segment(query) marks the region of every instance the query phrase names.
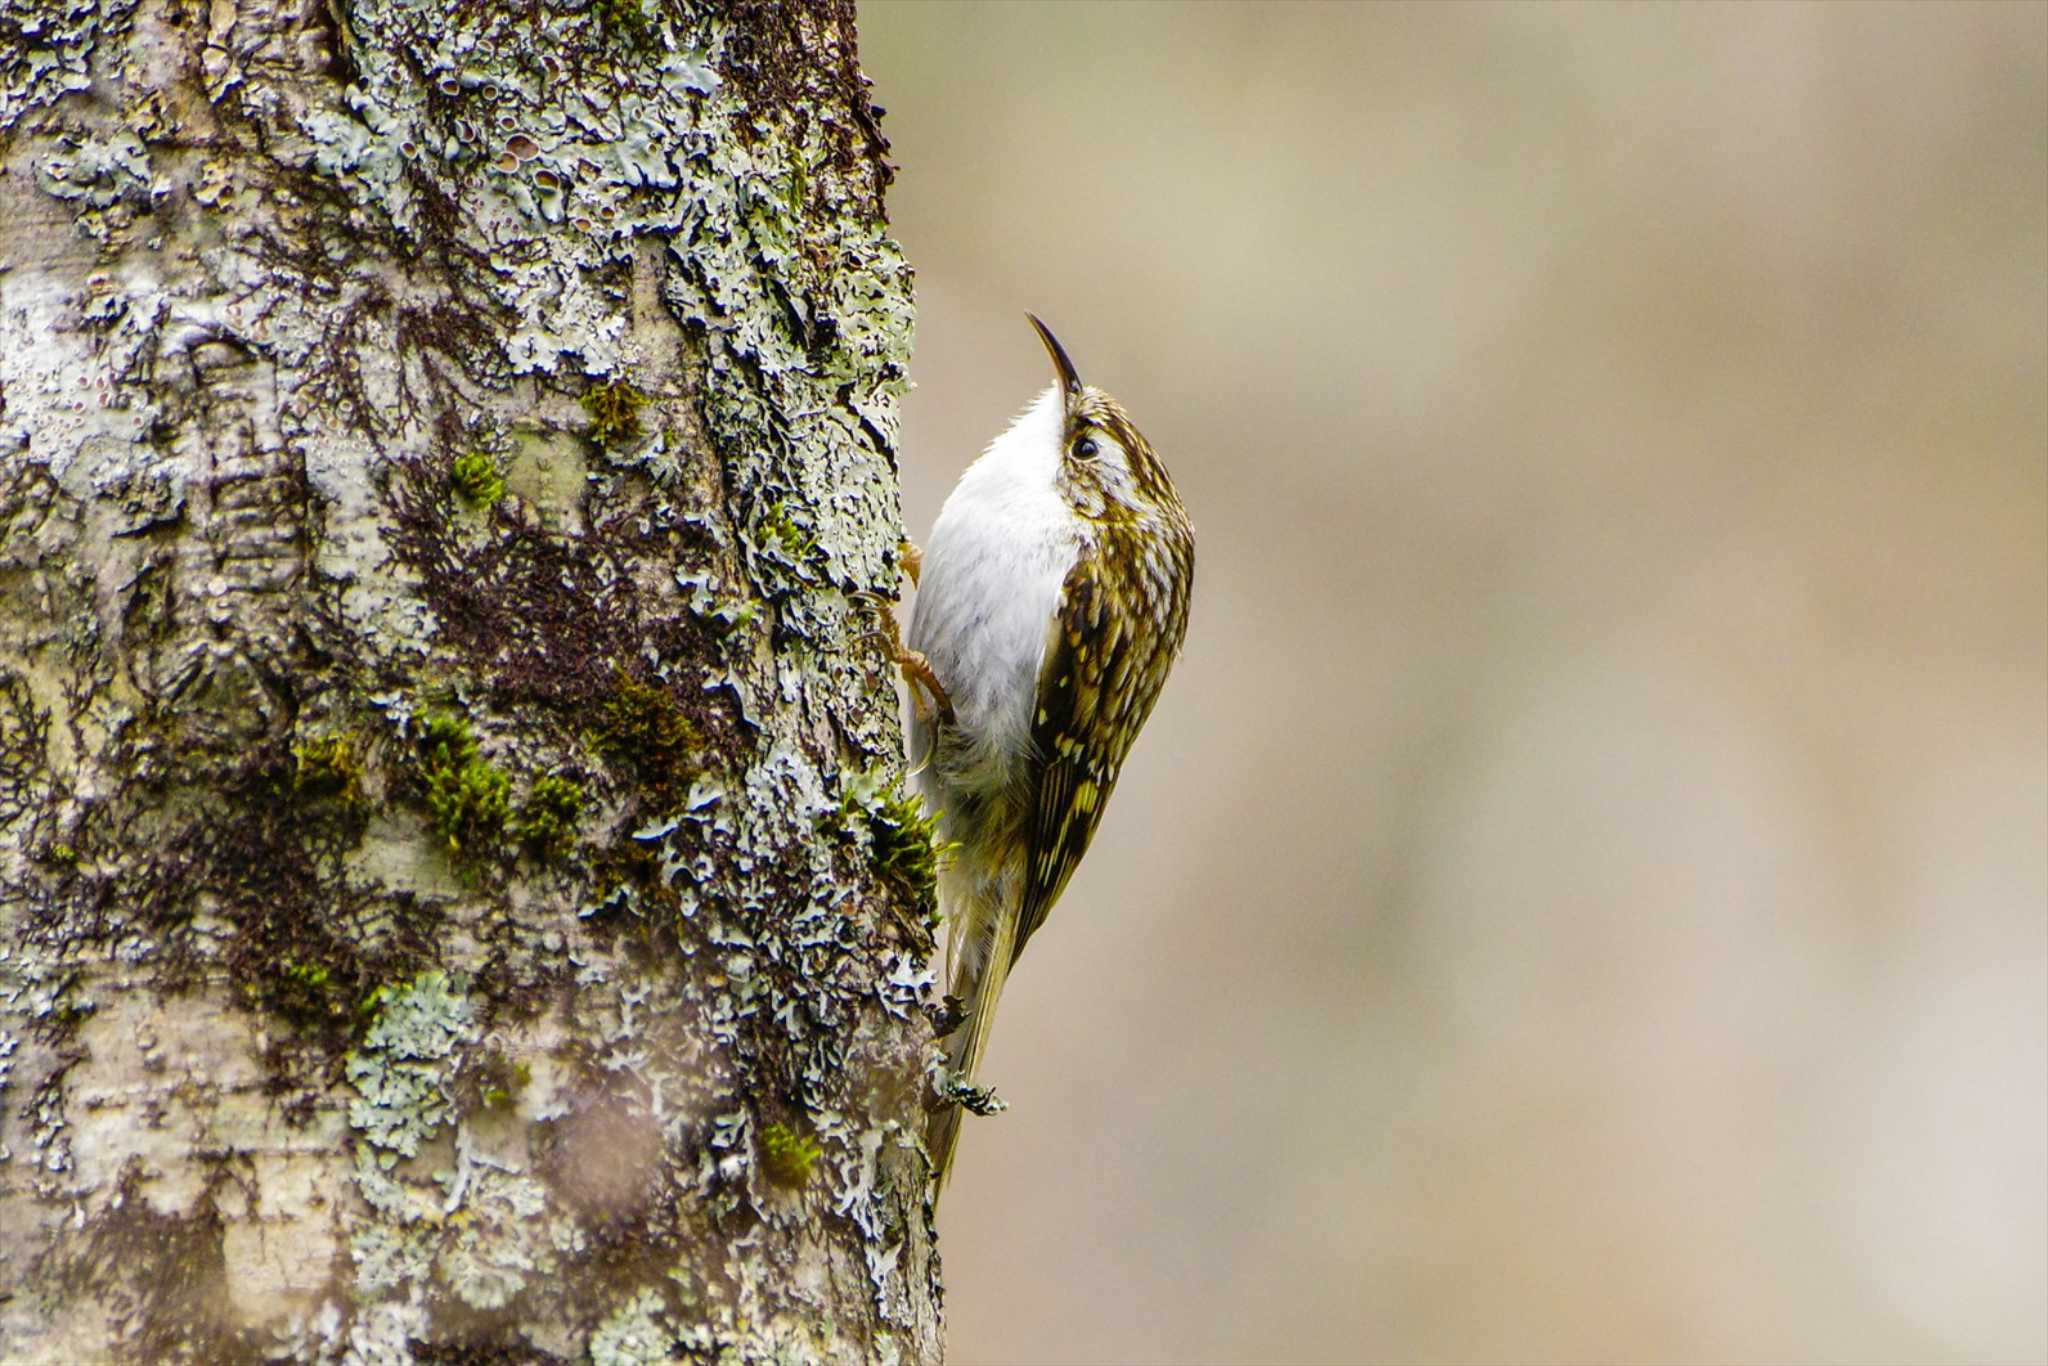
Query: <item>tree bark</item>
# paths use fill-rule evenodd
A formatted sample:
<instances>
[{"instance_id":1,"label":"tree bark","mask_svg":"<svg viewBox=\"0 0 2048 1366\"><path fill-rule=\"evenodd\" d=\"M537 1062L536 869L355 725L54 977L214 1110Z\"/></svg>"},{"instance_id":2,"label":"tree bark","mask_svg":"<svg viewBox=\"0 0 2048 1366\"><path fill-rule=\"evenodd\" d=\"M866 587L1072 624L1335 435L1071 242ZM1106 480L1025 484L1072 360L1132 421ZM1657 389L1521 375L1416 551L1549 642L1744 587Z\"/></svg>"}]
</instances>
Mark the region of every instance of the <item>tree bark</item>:
<instances>
[{"instance_id":1,"label":"tree bark","mask_svg":"<svg viewBox=\"0 0 2048 1366\"><path fill-rule=\"evenodd\" d=\"M931 1044L929 831L904 796L896 692L850 593L895 594L900 529L893 455L911 324L909 273L885 231L886 164L845 4L688 6L668 0L10 0L0 13L0 1357L9 1360L937 1360L940 1299L920 1132Z\"/></svg>"}]
</instances>

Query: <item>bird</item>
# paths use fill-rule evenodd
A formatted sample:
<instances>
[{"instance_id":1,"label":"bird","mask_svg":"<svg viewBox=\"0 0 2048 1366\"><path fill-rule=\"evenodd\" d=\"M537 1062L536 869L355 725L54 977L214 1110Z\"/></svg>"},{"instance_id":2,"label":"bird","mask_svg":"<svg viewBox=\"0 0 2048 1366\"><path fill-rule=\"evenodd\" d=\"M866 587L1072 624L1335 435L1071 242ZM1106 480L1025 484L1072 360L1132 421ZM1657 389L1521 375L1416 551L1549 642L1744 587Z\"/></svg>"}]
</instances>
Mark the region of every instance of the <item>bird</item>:
<instances>
[{"instance_id":1,"label":"bird","mask_svg":"<svg viewBox=\"0 0 2048 1366\"><path fill-rule=\"evenodd\" d=\"M891 642L912 694L910 745L921 795L948 855L939 866L939 903L948 934L947 989L965 1015L946 1041L946 1100L987 1098L975 1085L1003 987L1020 953L1042 925L1086 852L1137 735L1149 717L1186 636L1195 544L1189 516L1164 464L1115 397L1081 380L1063 345L1038 317L1027 314L1053 364L1055 379L959 477L912 569L916 592L908 643ZM925 1138L936 1189L944 1190L958 1141L962 1104L942 1103L930 1115Z\"/></svg>"}]
</instances>

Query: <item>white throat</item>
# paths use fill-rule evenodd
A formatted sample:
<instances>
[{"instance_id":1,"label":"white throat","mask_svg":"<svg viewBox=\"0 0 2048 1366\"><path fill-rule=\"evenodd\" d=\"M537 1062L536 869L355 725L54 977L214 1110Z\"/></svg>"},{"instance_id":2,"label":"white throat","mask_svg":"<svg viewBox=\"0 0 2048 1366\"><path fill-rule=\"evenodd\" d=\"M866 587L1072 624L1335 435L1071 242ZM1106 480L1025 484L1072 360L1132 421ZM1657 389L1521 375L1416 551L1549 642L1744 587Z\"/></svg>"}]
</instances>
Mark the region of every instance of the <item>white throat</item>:
<instances>
[{"instance_id":1,"label":"white throat","mask_svg":"<svg viewBox=\"0 0 2048 1366\"><path fill-rule=\"evenodd\" d=\"M910 647L925 653L939 678L948 681L961 735L987 761L970 766L992 776L1029 748L1038 673L1064 580L1080 548L1080 523L1056 487L1064 428L1064 402L1057 387L1048 389L1011 424L966 471L944 505L928 542L910 634Z\"/></svg>"}]
</instances>

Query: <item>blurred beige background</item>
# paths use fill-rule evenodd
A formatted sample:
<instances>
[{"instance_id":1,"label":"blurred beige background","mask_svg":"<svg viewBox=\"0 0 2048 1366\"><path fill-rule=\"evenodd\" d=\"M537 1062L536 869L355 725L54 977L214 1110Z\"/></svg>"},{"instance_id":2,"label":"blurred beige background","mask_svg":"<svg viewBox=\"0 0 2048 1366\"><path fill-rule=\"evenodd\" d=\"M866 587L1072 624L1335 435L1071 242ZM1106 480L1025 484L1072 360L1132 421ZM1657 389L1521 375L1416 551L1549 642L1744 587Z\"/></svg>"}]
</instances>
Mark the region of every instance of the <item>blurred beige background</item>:
<instances>
[{"instance_id":1,"label":"blurred beige background","mask_svg":"<svg viewBox=\"0 0 2048 1366\"><path fill-rule=\"evenodd\" d=\"M921 537L959 469L1049 377L1022 310L1043 314L1089 376L1124 399L1175 470L1201 536L1191 641L1081 872L1009 988L988 1071L1014 1109L969 1126L942 1219L954 1351L959 1362L2026 1361L2048 1350L2048 7L1424 8L1253 5L967 6L865 3L861 49L901 165L892 214L919 276L920 326L904 453L907 520Z\"/></svg>"}]
</instances>

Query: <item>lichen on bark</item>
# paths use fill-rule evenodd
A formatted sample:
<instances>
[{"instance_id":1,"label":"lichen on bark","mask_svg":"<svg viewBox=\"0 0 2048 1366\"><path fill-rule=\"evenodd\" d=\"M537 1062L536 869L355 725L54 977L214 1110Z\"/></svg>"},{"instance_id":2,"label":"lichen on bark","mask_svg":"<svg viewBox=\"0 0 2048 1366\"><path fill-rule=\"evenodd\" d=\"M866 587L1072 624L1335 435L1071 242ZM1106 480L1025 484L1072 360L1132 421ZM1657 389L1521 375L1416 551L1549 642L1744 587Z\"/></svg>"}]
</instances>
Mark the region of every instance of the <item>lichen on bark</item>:
<instances>
[{"instance_id":1,"label":"lichen on bark","mask_svg":"<svg viewBox=\"0 0 2048 1366\"><path fill-rule=\"evenodd\" d=\"M911 329L909 274L885 228L885 163L844 5L561 4L30 0L3 22L41 55L0 61L0 1213L0 1355L415 1359L463 1349L559 1358L934 1359L939 1296L919 1135L929 1048L927 898L900 820L861 816L902 765L895 697L849 593L893 590L900 533L892 451Z\"/></svg>"}]
</instances>

